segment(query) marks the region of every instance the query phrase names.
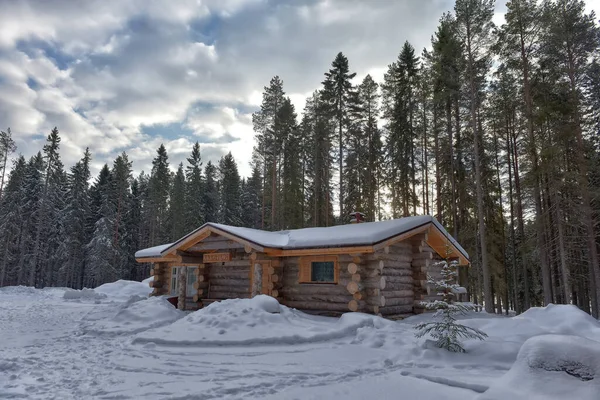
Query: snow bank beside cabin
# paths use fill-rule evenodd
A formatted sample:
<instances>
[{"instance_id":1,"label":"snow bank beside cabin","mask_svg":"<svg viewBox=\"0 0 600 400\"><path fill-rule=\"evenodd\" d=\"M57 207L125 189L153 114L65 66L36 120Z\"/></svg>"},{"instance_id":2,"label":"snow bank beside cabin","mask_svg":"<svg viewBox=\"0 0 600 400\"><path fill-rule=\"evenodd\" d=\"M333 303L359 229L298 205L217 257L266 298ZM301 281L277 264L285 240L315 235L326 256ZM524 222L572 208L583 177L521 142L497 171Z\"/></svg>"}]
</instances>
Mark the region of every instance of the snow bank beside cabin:
<instances>
[{"instance_id":1,"label":"snow bank beside cabin","mask_svg":"<svg viewBox=\"0 0 600 400\"><path fill-rule=\"evenodd\" d=\"M117 281L104 284L92 289L84 288L80 290L65 288L64 291L63 298L67 300L91 300L95 301L104 300L111 302L116 302L120 303L126 301L133 296L148 297L152 290L149 286L146 280L141 282L125 280L119 280Z\"/></svg>"},{"instance_id":2,"label":"snow bank beside cabin","mask_svg":"<svg viewBox=\"0 0 600 400\"><path fill-rule=\"evenodd\" d=\"M153 343L166 345L197 346L284 345L288 345L332 340L355 335L360 327L372 327L393 323L377 317L359 313L348 313L339 318L312 316L279 304L276 299L264 294L250 299L232 299L213 303L207 307L192 313L168 326L143 332L134 339L134 343Z\"/></svg>"},{"instance_id":3,"label":"snow bank beside cabin","mask_svg":"<svg viewBox=\"0 0 600 400\"><path fill-rule=\"evenodd\" d=\"M119 281L104 284L94 289L97 293L106 295L109 300L119 302L126 301L132 296L137 296L148 297L152 291L148 284L148 279L141 282L125 280L117 280Z\"/></svg>"},{"instance_id":4,"label":"snow bank beside cabin","mask_svg":"<svg viewBox=\"0 0 600 400\"><path fill-rule=\"evenodd\" d=\"M540 400L563 399L596 400L600 398L600 342L595 341L572 335L543 335L531 338L524 343L520 350L516 361L508 373L494 382L488 391L481 395L478 399L483 400L509 399L518 400Z\"/></svg>"},{"instance_id":5,"label":"snow bank beside cabin","mask_svg":"<svg viewBox=\"0 0 600 400\"><path fill-rule=\"evenodd\" d=\"M80 332L84 334L105 335L114 335L135 334L150 329L169 324L183 317L185 313L177 309L163 297L131 296L128 300L116 308L109 306L94 310L86 315L82 320Z\"/></svg>"}]
</instances>

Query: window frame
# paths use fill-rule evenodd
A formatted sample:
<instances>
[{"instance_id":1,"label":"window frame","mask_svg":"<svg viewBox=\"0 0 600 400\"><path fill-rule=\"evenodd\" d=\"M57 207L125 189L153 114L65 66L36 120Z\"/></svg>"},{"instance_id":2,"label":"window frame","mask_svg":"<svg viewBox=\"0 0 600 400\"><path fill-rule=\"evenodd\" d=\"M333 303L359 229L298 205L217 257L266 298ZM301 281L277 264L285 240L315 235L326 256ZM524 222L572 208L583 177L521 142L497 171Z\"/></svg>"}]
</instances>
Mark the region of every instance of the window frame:
<instances>
[{"instance_id":1,"label":"window frame","mask_svg":"<svg viewBox=\"0 0 600 400\"><path fill-rule=\"evenodd\" d=\"M301 284L308 284L331 285L337 285L339 281L339 263L338 256L334 255L324 255L320 256L302 256L299 261L300 263L299 280L297 281ZM312 262L333 262L333 269L334 281L312 281Z\"/></svg>"}]
</instances>

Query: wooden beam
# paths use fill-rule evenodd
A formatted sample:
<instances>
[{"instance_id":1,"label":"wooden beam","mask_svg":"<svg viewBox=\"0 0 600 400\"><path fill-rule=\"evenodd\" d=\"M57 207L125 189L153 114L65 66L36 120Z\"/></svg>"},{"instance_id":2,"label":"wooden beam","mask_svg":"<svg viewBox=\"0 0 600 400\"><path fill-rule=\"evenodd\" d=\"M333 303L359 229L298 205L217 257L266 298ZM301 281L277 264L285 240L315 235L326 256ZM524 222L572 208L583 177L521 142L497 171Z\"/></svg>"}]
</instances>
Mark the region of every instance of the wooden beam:
<instances>
[{"instance_id":1,"label":"wooden beam","mask_svg":"<svg viewBox=\"0 0 600 400\"><path fill-rule=\"evenodd\" d=\"M165 262L169 262L176 261L176 257L172 256L167 256L163 257L154 257L140 258L136 258L136 262L141 263L150 263Z\"/></svg>"},{"instance_id":2,"label":"wooden beam","mask_svg":"<svg viewBox=\"0 0 600 400\"><path fill-rule=\"evenodd\" d=\"M405 240L414 236L420 233L426 232L430 229L431 223L429 223L424 225L388 239L373 246L373 251L377 251L384 248Z\"/></svg>"},{"instance_id":3,"label":"wooden beam","mask_svg":"<svg viewBox=\"0 0 600 400\"><path fill-rule=\"evenodd\" d=\"M354 247L321 248L298 249L286 250L270 248L265 248L264 251L268 256L277 257L304 256L315 255L338 255L343 254L366 253L373 253L373 246L356 246Z\"/></svg>"},{"instance_id":4,"label":"wooden beam","mask_svg":"<svg viewBox=\"0 0 600 400\"><path fill-rule=\"evenodd\" d=\"M211 235L210 227L205 227L205 228L191 235L187 238L175 249L172 251L181 250L185 251L197 243L207 238Z\"/></svg>"},{"instance_id":5,"label":"wooden beam","mask_svg":"<svg viewBox=\"0 0 600 400\"><path fill-rule=\"evenodd\" d=\"M244 245L228 239L224 241L206 242L202 242L198 243L187 249L189 251L196 251L230 249L240 249L244 248Z\"/></svg>"}]
</instances>

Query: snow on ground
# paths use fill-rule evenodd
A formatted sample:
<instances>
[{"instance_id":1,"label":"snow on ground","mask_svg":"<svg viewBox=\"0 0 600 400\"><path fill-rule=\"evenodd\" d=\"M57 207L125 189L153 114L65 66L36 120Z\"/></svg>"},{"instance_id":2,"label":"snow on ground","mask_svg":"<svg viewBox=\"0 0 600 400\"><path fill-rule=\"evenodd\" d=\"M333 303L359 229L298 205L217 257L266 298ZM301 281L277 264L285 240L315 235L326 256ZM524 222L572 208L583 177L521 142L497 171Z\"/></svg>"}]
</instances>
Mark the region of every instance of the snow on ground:
<instances>
[{"instance_id":1,"label":"snow on ground","mask_svg":"<svg viewBox=\"0 0 600 400\"><path fill-rule=\"evenodd\" d=\"M142 333L134 339L134 343L146 343L151 342L164 345L183 346L247 346L260 344L265 345L292 345L302 343L312 343L338 339L354 335L359 328L367 326L372 327L392 323L383 319L360 313L343 315L340 319L309 315L281 305L273 297L262 295L249 299L232 299L214 303L170 325Z\"/></svg>"},{"instance_id":2,"label":"snow on ground","mask_svg":"<svg viewBox=\"0 0 600 400\"><path fill-rule=\"evenodd\" d=\"M487 332L490 336L485 342L470 341L466 343L467 354L454 354L432 347L427 340L414 338L414 325L431 317L419 315L397 323L361 314L347 314L338 319L312 316L281 306L272 299L261 296L253 299L224 301L192 313L178 312L162 298L147 298L138 282L119 281L94 290L105 297L80 297L76 300L64 299L65 289L0 288L0 398L67 399L323 399L343 397L347 399L382 398L439 399L557 399L570 398L598 400L600 391L600 323L572 306L552 306L534 309L514 318L476 313L470 314L463 322Z\"/></svg>"}]
</instances>

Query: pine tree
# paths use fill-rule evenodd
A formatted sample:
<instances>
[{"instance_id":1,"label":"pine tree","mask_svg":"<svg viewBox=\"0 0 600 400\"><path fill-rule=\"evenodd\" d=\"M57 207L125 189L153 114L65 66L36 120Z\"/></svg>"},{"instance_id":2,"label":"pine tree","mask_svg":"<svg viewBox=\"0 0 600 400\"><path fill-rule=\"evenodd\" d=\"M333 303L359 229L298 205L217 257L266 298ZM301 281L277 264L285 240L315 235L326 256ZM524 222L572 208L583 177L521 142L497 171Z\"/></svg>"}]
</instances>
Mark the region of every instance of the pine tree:
<instances>
[{"instance_id":1,"label":"pine tree","mask_svg":"<svg viewBox=\"0 0 600 400\"><path fill-rule=\"evenodd\" d=\"M493 24L492 19L494 12L494 0L457 0L455 9L458 31L465 47L467 59L466 68L466 80L469 88L467 94L470 107L470 124L473 135L473 153L475 168L475 185L477 200L478 225L481 260L481 268L483 275L483 287L485 308L488 313L494 312L490 268L488 258L483 187L482 174L483 136L479 121L479 111L482 101L481 97L482 81L490 66L490 51Z\"/></svg>"},{"instance_id":2,"label":"pine tree","mask_svg":"<svg viewBox=\"0 0 600 400\"><path fill-rule=\"evenodd\" d=\"M219 160L219 172L220 178L219 182L220 190L220 219L224 224L236 226L240 226L242 221L241 216L241 202L240 198L241 194L240 182L240 178L235 160L230 152Z\"/></svg>"},{"instance_id":3,"label":"pine tree","mask_svg":"<svg viewBox=\"0 0 600 400\"><path fill-rule=\"evenodd\" d=\"M264 88L263 97L260 111L253 113L252 117L257 145L254 150L254 161L261 166L263 179L261 216L262 220L261 225L263 229L276 230L279 223L277 219L277 200L280 189L279 183L280 178L281 155L285 140L281 123L286 121L281 121L279 111L284 103L283 81L276 75L270 82L269 86ZM268 220L267 214L271 214Z\"/></svg>"},{"instance_id":4,"label":"pine tree","mask_svg":"<svg viewBox=\"0 0 600 400\"><path fill-rule=\"evenodd\" d=\"M0 170L1 174L0 179L0 198L2 198L2 194L3 190L6 171L6 167L8 160L9 156L16 150L16 145L12 137L11 129L9 127L6 132L4 131L0 131Z\"/></svg>"},{"instance_id":5,"label":"pine tree","mask_svg":"<svg viewBox=\"0 0 600 400\"><path fill-rule=\"evenodd\" d=\"M185 177L186 181L185 194L185 231L189 232L201 226L205 222L204 217L204 213L203 195L204 185L202 173L202 165L199 142L196 142L193 146L191 155L187 159L189 165L186 168L186 172Z\"/></svg>"},{"instance_id":6,"label":"pine tree","mask_svg":"<svg viewBox=\"0 0 600 400\"><path fill-rule=\"evenodd\" d=\"M428 284L434 287L438 295L443 299L430 302L421 303L429 310L437 310L433 316L434 321L416 325L415 328L417 330L416 337L422 337L429 334L435 341L436 346L447 350L451 352L466 352L461 341L465 339L473 339L484 340L487 336L487 334L477 329L466 326L457 322L457 315L465 315L467 312L476 310L474 306L467 304L454 302L455 294L461 292L463 288L456 284L457 271L456 273L457 263L454 261L451 262L443 261L436 266L441 267L441 275L440 279L435 279L431 276L428 276Z\"/></svg>"},{"instance_id":7,"label":"pine tree","mask_svg":"<svg viewBox=\"0 0 600 400\"><path fill-rule=\"evenodd\" d=\"M339 201L340 223L343 223L345 216L344 203L345 193L344 170L346 134L350 124L350 119L349 114L356 101L356 95L351 81L356 75L356 73L350 73L349 65L347 57L340 51L332 63L332 68L325 75L325 79L322 83L323 85L322 100L327 106L329 113L335 124L336 129L337 144L339 149L337 155L339 179Z\"/></svg>"},{"instance_id":8,"label":"pine tree","mask_svg":"<svg viewBox=\"0 0 600 400\"><path fill-rule=\"evenodd\" d=\"M585 75L588 70L591 57L599 50L600 29L595 23L595 13L585 14L585 2L578 0L558 0L545 5L543 43L543 57L546 65L553 69L559 78L568 82L568 104L570 108L569 114L572 136L575 146L575 156L579 189L581 197L582 223L585 227L590 276L593 285L592 296L596 300L592 304L592 313L597 319L600 315L600 264L597 247L595 227L597 220L593 212L588 175L590 168L589 162L586 158L588 144L585 140L582 126L583 122L582 113L581 95L584 85ZM546 291L549 284L547 277L547 272L543 271L544 283L544 300L546 304L551 298Z\"/></svg>"}]
</instances>

